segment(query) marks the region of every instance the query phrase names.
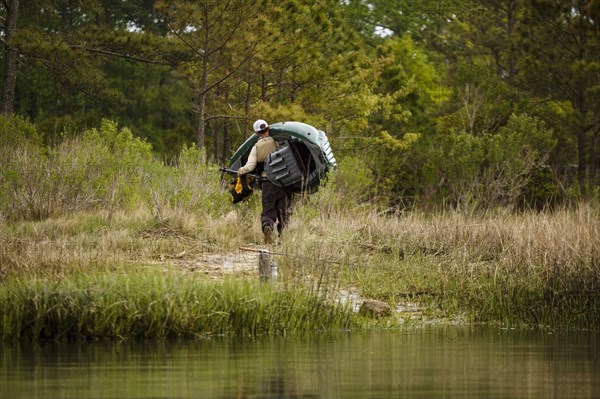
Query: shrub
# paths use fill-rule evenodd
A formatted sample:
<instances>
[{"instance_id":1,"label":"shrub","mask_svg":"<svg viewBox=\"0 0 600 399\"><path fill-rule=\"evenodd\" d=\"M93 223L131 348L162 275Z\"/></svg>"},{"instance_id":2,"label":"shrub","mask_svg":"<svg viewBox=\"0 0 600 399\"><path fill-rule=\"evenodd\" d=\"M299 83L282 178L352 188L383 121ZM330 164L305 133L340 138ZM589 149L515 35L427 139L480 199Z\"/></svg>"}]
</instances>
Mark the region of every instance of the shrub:
<instances>
[{"instance_id":1,"label":"shrub","mask_svg":"<svg viewBox=\"0 0 600 399\"><path fill-rule=\"evenodd\" d=\"M190 212L201 212L209 215L218 216L229 210L227 194L221 187L221 175L216 165L205 163L204 150L199 150L193 146L184 146L179 157L178 164L175 168L162 165L154 165L146 176L144 187L144 198L157 219L163 223L166 210L175 208Z\"/></svg>"},{"instance_id":2,"label":"shrub","mask_svg":"<svg viewBox=\"0 0 600 399\"><path fill-rule=\"evenodd\" d=\"M0 118L0 219L6 219L22 213L26 218L37 217L39 213L44 213L45 201L37 198L37 187L29 182L44 182L46 178L46 169L47 159L42 138L33 125L18 116L1 116Z\"/></svg>"},{"instance_id":3,"label":"shrub","mask_svg":"<svg viewBox=\"0 0 600 399\"><path fill-rule=\"evenodd\" d=\"M524 114L511 116L507 124L499 129L495 134L488 133L477 136L463 132L451 132L431 145L429 157L423 168L427 180L423 192L433 192L433 197L445 203L460 205L475 205L485 208L497 206L515 206L527 187L536 171L542 168L556 142L552 138L552 132L539 120Z\"/></svg>"},{"instance_id":4,"label":"shrub","mask_svg":"<svg viewBox=\"0 0 600 399\"><path fill-rule=\"evenodd\" d=\"M150 144L134 136L130 130L126 128L118 130L115 122L103 120L100 130L93 129L85 132L83 138L85 145L95 149L96 153L92 155L91 162L103 166L99 175L95 176L94 186L99 199L105 207L112 208L122 206L126 207L135 205L137 201L141 200L141 193L140 186L146 170L154 161L152 156Z\"/></svg>"},{"instance_id":5,"label":"shrub","mask_svg":"<svg viewBox=\"0 0 600 399\"><path fill-rule=\"evenodd\" d=\"M12 149L26 147L41 148L43 143L43 138L37 131L33 125L21 117L17 116L0 115L0 147L2 159L6 159Z\"/></svg>"},{"instance_id":6,"label":"shrub","mask_svg":"<svg viewBox=\"0 0 600 399\"><path fill-rule=\"evenodd\" d=\"M152 162L151 148L149 144L133 136L130 130L125 128L119 130L116 123L103 120L100 128L87 131L80 137L66 139L56 146L47 149L41 145L41 141L33 128L24 124L17 125L17 139L2 140L3 166L0 179L2 194L0 203L2 216L7 219L42 219L62 214L66 212L100 207L112 210L118 207L132 207L140 197L140 184L145 171Z\"/></svg>"},{"instance_id":7,"label":"shrub","mask_svg":"<svg viewBox=\"0 0 600 399\"><path fill-rule=\"evenodd\" d=\"M548 158L550 152L556 144L551 131L545 127L542 121L524 114L519 116L512 114L506 126L500 128L498 134L485 136L485 144L486 150L485 165L479 186L479 190L490 205L514 205L523 192L525 188L530 182L535 171L541 168Z\"/></svg>"}]
</instances>

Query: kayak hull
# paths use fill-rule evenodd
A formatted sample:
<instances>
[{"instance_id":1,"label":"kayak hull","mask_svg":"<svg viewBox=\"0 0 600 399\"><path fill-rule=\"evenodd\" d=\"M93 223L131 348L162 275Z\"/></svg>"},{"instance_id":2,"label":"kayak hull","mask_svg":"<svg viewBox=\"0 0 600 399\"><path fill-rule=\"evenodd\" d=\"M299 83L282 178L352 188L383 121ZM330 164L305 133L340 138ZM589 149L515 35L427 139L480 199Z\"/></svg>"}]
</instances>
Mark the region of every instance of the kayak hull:
<instances>
[{"instance_id":1,"label":"kayak hull","mask_svg":"<svg viewBox=\"0 0 600 399\"><path fill-rule=\"evenodd\" d=\"M298 193L305 192L312 193L317 191L329 171L338 167L326 134L310 125L300 122L289 121L272 124L270 128L270 134L277 142L280 149L279 154L273 154L265 164L265 168L271 181L276 184L290 186ZM259 138L253 133L238 149L230 159L230 170L236 170L245 164L252 148Z\"/></svg>"}]
</instances>

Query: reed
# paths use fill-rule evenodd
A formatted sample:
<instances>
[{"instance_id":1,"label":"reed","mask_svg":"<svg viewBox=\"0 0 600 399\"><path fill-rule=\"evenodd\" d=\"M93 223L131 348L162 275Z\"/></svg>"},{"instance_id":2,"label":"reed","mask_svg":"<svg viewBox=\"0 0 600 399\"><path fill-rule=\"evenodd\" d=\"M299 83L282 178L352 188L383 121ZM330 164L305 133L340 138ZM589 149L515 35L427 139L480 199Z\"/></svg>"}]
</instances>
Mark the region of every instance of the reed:
<instances>
[{"instance_id":1,"label":"reed","mask_svg":"<svg viewBox=\"0 0 600 399\"><path fill-rule=\"evenodd\" d=\"M302 334L355 328L358 324L357 319L347 308L335 306L301 288L278 289L270 284L261 284L253 281L226 279L216 282L192 277L178 273L165 273L154 270L140 269L134 271L85 274L74 274L59 280L54 278L25 278L11 277L0 286L0 334L5 339L129 339L224 335L244 336Z\"/></svg>"},{"instance_id":2,"label":"reed","mask_svg":"<svg viewBox=\"0 0 600 399\"><path fill-rule=\"evenodd\" d=\"M334 207L335 197L326 201L309 201L298 204L280 245L276 249L282 287L295 287L329 304L335 303L337 290L356 290L362 297L386 301L394 308L407 302L420 304L423 319L451 318L466 321L542 327L595 328L600 324L600 227L600 210L591 204L551 211L514 213L499 209L482 213L452 211L438 212L383 213L366 206ZM258 196L254 196L250 203L229 206L224 203L223 217L214 217L208 212L203 215L181 208L165 207L159 219L150 208L140 207L135 211L91 212L74 213L40 221L0 222L0 279L3 288L13 279L53 281L81 274L126 274L144 265L148 271L177 269L174 263L178 254L191 261L206 255L236 252L240 246L261 241ZM203 278L201 274L190 276L196 285ZM386 325L404 321L387 320ZM150 330L160 337L161 331ZM294 331L288 324L285 331ZM372 325L361 320L362 326Z\"/></svg>"},{"instance_id":3,"label":"reed","mask_svg":"<svg viewBox=\"0 0 600 399\"><path fill-rule=\"evenodd\" d=\"M468 321L550 327L595 328L600 324L600 208L597 201L550 211L513 212L500 208L486 211L460 210L393 212L366 202L365 187L372 178L366 167L355 162L340 162L340 168L317 193L298 199L291 222L276 250L282 290L271 290L244 282L245 276L237 275L236 280L214 281L200 273L188 273L180 265L211 255L235 253L241 245L261 243L259 194L242 204L231 205L216 165L205 162L206 155L192 147L182 149L176 166L166 165L153 158L149 145L108 120L92 130L46 148L32 126L16 120L0 144L0 188L0 288L2 296L2 335L14 337L133 337L208 334L271 334L349 326L356 322L339 303L339 290L359 292L362 297L387 301L393 308L408 302L420 304L423 318L450 318ZM369 321L358 319L361 326L373 326ZM391 318L384 325L403 321Z\"/></svg>"},{"instance_id":4,"label":"reed","mask_svg":"<svg viewBox=\"0 0 600 399\"><path fill-rule=\"evenodd\" d=\"M420 303L428 317L450 317L468 321L559 328L597 328L600 323L600 213L597 206L582 206L572 209L563 209L550 212L508 212L500 209L481 213L450 211L435 213L414 212L400 215L381 214L370 210L354 211L353 215L333 214L334 223L327 223L314 217L298 220L293 245L299 246L303 252L316 253L320 259L334 259L345 265L334 272L345 286L358 287L364 296L386 301L393 306L407 301ZM323 237L320 241L313 237L308 242L319 242L316 249L299 238L305 235Z\"/></svg>"}]
</instances>

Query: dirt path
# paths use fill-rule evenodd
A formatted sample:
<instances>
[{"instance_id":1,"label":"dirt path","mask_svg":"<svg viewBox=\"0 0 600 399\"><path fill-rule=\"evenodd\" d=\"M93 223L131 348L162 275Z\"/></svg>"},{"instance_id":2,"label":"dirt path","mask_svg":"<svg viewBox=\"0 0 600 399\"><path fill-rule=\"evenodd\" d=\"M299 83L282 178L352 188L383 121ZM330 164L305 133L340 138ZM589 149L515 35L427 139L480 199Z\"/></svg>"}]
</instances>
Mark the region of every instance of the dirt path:
<instances>
[{"instance_id":1,"label":"dirt path","mask_svg":"<svg viewBox=\"0 0 600 399\"><path fill-rule=\"evenodd\" d=\"M202 254L198 256L187 256L184 254L177 255L172 259L164 260L162 264L176 268L180 270L189 272L202 273L208 276L217 278L226 275L258 276L258 253L246 252L239 250L220 254Z\"/></svg>"},{"instance_id":2,"label":"dirt path","mask_svg":"<svg viewBox=\"0 0 600 399\"><path fill-rule=\"evenodd\" d=\"M183 253L174 255L167 258L161 258L160 262L164 267L192 273L201 273L210 278L218 279L228 275L233 276L258 277L258 263L259 251L261 247L256 246L220 254L189 254ZM344 289L340 288L337 293L335 301L344 305L348 305L354 312L358 312L364 301L359 289L355 288ZM422 318L420 303L410 302L405 302L397 305L393 312L397 315L401 315L405 318L416 319Z\"/></svg>"}]
</instances>

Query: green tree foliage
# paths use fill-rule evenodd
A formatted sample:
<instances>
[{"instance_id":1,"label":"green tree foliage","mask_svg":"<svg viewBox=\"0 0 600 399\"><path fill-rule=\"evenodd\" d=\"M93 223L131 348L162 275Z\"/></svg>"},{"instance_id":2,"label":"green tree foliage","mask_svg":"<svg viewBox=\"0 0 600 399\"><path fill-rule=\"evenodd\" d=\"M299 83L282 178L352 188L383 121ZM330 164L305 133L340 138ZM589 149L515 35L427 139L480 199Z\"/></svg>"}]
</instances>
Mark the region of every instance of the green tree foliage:
<instances>
[{"instance_id":1,"label":"green tree foliage","mask_svg":"<svg viewBox=\"0 0 600 399\"><path fill-rule=\"evenodd\" d=\"M244 66L252 60L257 52L263 51L264 34L261 30L262 8L255 2L237 0L221 2L209 0L207 1L180 1L162 2L160 10L174 35L180 40L190 53L190 61L180 66L188 82L194 111L197 115L196 146L201 150L205 145L206 120L219 117L207 112L213 93L227 85Z\"/></svg>"},{"instance_id":2,"label":"green tree foliage","mask_svg":"<svg viewBox=\"0 0 600 399\"><path fill-rule=\"evenodd\" d=\"M272 114L268 109L271 103L297 107L310 117L309 121L328 130L354 134L366 128L369 115L377 105L377 99L373 91L373 84L378 75L378 64L376 60L369 58L361 46L361 39L346 27L339 4L333 5L329 2L313 0L309 1L288 1L273 9L275 18L271 23L274 33L273 37L275 41L272 49L281 49L277 52L270 51L265 60L267 66L266 73L261 74L261 94L257 108Z\"/></svg>"},{"instance_id":3,"label":"green tree foliage","mask_svg":"<svg viewBox=\"0 0 600 399\"><path fill-rule=\"evenodd\" d=\"M521 55L517 64L519 70L519 83L529 91L547 100L569 104L562 109L567 113L565 120L574 136L576 145L573 149L574 158L580 183L600 184L600 100L600 41L598 33L598 25L600 21L600 8L596 1L545 1L529 0L523 2L523 18L518 28Z\"/></svg>"},{"instance_id":4,"label":"green tree foliage","mask_svg":"<svg viewBox=\"0 0 600 399\"><path fill-rule=\"evenodd\" d=\"M513 114L506 125L500 128L497 133L487 133L476 135L463 131L438 136L434 142L429 142L429 157L422 166L423 173L423 195L451 204L460 205L475 205L488 208L500 205L512 207L517 206L526 189L532 182L532 176L539 170L543 168L556 142L552 137L552 131L546 128L543 122L524 114L520 115Z\"/></svg>"},{"instance_id":5,"label":"green tree foliage","mask_svg":"<svg viewBox=\"0 0 600 399\"><path fill-rule=\"evenodd\" d=\"M460 192L487 198L483 202L493 205L495 196L499 202L514 202L518 192L546 193L550 196L556 196L554 175L566 170L568 162L578 165L584 161L569 157L562 151L554 151L549 164L555 166L552 174L538 162L536 180L538 185L549 189L533 189L530 184L522 189L516 179L513 191L505 184L496 185L506 191L503 195L491 195L477 191L477 186L459 179L452 171L463 172L474 182L482 180L481 170L471 166L485 159L493 143L490 138L504 137L513 112L541 116L552 127L553 137L572 150L568 154L584 154L585 165L596 165L598 143L595 110L600 109L589 96L595 92L594 58L597 54L592 27L596 18L597 8L587 1L573 6L568 3L554 4L544 11L547 2L500 0L477 2L437 2L436 7L426 3L410 6L400 1L371 1L367 8L363 2L348 2L351 19L359 31L370 37L370 44L390 42L390 37L381 37L374 33L378 26L387 28L385 34L401 38L405 44L409 36L423 54L429 54L429 66L442 61L444 66L434 69L435 82L441 82L439 100L426 97L427 91L420 89L406 96L406 100L422 99L408 106L411 113L407 126L422 137L404 156L394 156L395 164L382 154L388 165L376 167L386 178L381 180L396 193L392 197L403 201L414 198L426 198L430 201L444 200L455 204ZM392 52L398 57L394 67L410 65L402 47L396 46ZM418 87L427 87L427 76L416 72L413 76ZM454 165L446 156L456 153L458 161ZM578 167L580 179L583 169L590 170L597 166ZM418 53L413 51L411 60L419 60ZM577 62L577 55L591 61ZM574 99L583 100L579 105L580 113ZM594 181L592 171L586 181ZM575 137L571 136L572 131L581 132ZM430 161L439 166L426 166ZM584 69L587 75L576 72ZM447 189L454 194L443 194ZM579 86L570 83L578 80ZM588 68L577 68L583 64Z\"/></svg>"},{"instance_id":6,"label":"green tree foliage","mask_svg":"<svg viewBox=\"0 0 600 399\"><path fill-rule=\"evenodd\" d=\"M446 101L440 104L442 109L441 115L438 119L438 131L463 131L475 135L497 132L499 128L505 125L513 112L519 112L518 105L513 102L512 96L513 92L506 82L500 78L484 62L473 62L469 64L461 64L455 65L449 75L453 85L447 96Z\"/></svg>"},{"instance_id":7,"label":"green tree foliage","mask_svg":"<svg viewBox=\"0 0 600 399\"><path fill-rule=\"evenodd\" d=\"M17 86L14 100L16 112L36 122L43 133L50 135L66 129L82 131L84 127L97 126L101 117L113 117L128 123L140 124L145 120L144 105L151 103L155 92L154 87L164 87L163 82L168 71L164 65L176 63L182 58L177 45L160 33L165 31L155 13L152 2L140 0L126 2L114 1L99 2L91 0L61 1L41 0L37 1L21 2L17 28L11 40L12 45L19 55ZM150 130L147 136L156 136L158 131L173 128L176 123L168 122ZM179 108L174 114L180 121L184 118Z\"/></svg>"},{"instance_id":8,"label":"green tree foliage","mask_svg":"<svg viewBox=\"0 0 600 399\"><path fill-rule=\"evenodd\" d=\"M26 157L57 166L55 171L70 175L69 166L81 169L81 176L74 177L88 193L83 177L95 181L84 161L57 162L77 145L93 149L89 131L112 130L100 120L107 119L126 127L164 159L175 164L180 154L186 159L194 142L197 156L223 163L247 136L251 121L261 117L271 122L301 120L326 131L340 165L349 170L339 172L339 182L360 168L365 195L355 195L361 200L381 201L382 206L436 203L459 205L467 203L514 205L524 197L540 204L557 195L555 176L563 177L563 193L569 193L569 172L576 169L577 185L592 194L600 178L599 45L597 31L600 10L595 1L571 2L527 0L446 1L354 0L335 2L320 0L229 0L225 1L151 0L58 0L8 1L0 3L1 74L4 96L14 95L13 111L35 124L35 136L45 139L44 143L17 145L12 155L5 144L2 156L34 181L46 179L61 187L60 179L25 167ZM105 205L144 200L158 209L184 202L191 208L204 193L159 187L144 177L149 190L108 200L115 177L105 176L107 184L98 184L93 198ZM209 182L208 171L180 162L173 181L186 185L194 172ZM175 172L152 163L150 175ZM23 120L5 129L31 131ZM536 138L535 143L525 141L526 134ZM126 175L134 173L121 164Z\"/></svg>"},{"instance_id":9,"label":"green tree foliage","mask_svg":"<svg viewBox=\"0 0 600 399\"><path fill-rule=\"evenodd\" d=\"M160 8L174 34L188 49L191 61L180 66L188 82L188 96L198 117L196 144L199 148L212 144L214 160L221 158L218 148L243 141L247 122L260 117L272 121L298 119L331 130L348 132L354 134L366 128L369 116L379 101L371 86L378 75L378 60L367 57L360 45L360 38L345 26L340 6L321 1L300 1L164 2Z\"/></svg>"},{"instance_id":10,"label":"green tree foliage","mask_svg":"<svg viewBox=\"0 0 600 399\"><path fill-rule=\"evenodd\" d=\"M347 8L348 19L357 30L369 39L371 43L377 43L382 36L396 36L400 37L409 34L418 42L431 42L434 46L438 40L443 38L443 30L460 11L468 11L473 3L462 0L449 0L445 1L433 0L414 1L410 0L372 0L368 1L358 0L349 0L344 2Z\"/></svg>"}]
</instances>

